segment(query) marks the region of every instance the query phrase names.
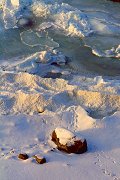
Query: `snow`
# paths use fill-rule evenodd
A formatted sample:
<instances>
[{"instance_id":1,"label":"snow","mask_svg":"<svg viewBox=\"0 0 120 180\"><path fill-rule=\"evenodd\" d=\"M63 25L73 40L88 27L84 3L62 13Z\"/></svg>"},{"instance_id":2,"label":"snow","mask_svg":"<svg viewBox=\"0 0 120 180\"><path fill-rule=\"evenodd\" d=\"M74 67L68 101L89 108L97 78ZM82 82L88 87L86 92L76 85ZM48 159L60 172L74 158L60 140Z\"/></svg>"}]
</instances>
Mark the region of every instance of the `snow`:
<instances>
[{"instance_id":1,"label":"snow","mask_svg":"<svg viewBox=\"0 0 120 180\"><path fill-rule=\"evenodd\" d=\"M73 145L76 140L80 140L80 141L84 142L84 139L82 137L78 137L73 133L72 132L67 130L67 129L57 127L55 130L55 132L58 139L59 137L59 142L63 145L69 145L67 146L72 145Z\"/></svg>"},{"instance_id":2,"label":"snow","mask_svg":"<svg viewBox=\"0 0 120 180\"><path fill-rule=\"evenodd\" d=\"M71 132L66 129L61 128L57 128L56 127L55 132L57 136L58 139L59 137L59 142L64 145L71 143L71 144L75 142L74 141L75 135Z\"/></svg>"},{"instance_id":3,"label":"snow","mask_svg":"<svg viewBox=\"0 0 120 180\"><path fill-rule=\"evenodd\" d=\"M14 6L19 7L20 3L20 1L18 0L11 0L11 4Z\"/></svg>"},{"instance_id":4,"label":"snow","mask_svg":"<svg viewBox=\"0 0 120 180\"><path fill-rule=\"evenodd\" d=\"M29 178L34 179L34 178L39 179L39 178L46 179L73 179L71 178L78 179L79 176L82 180L87 179L93 179L100 178L104 180L109 179L119 178L120 176L119 172L120 168L119 161L119 142L120 134L119 136L120 127L119 129L120 117L120 111L110 116L105 118L101 120L97 120L96 125L97 126L89 130L82 132L88 142L88 146L89 148L87 153L80 155L68 155L64 153L58 151L50 151L52 147L48 143L46 135L49 135L50 131L54 129L56 125L60 127L61 119L56 116L52 114L48 116L41 114L38 116L18 115L16 116L1 116L0 126L1 130L1 145L2 149L0 153L0 163L1 167L0 172L0 176L3 180L8 179L22 179L24 180ZM47 159L47 163L43 165L39 165L33 162L32 155L39 154ZM17 156L20 152L24 152L28 154L30 158L24 162L18 159ZM75 132L79 134L79 130ZM66 123L63 120L62 124ZM45 119L46 123L42 120ZM13 149L15 151L10 151ZM48 150L46 153L46 149Z\"/></svg>"}]
</instances>

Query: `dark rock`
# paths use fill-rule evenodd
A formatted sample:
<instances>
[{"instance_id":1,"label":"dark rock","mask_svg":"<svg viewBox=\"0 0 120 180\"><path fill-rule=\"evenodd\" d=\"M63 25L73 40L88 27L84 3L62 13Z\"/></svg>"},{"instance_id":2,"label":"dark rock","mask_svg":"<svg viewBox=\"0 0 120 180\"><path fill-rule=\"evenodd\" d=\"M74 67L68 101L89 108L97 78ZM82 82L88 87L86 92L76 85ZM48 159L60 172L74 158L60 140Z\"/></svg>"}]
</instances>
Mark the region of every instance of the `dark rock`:
<instances>
[{"instance_id":1,"label":"dark rock","mask_svg":"<svg viewBox=\"0 0 120 180\"><path fill-rule=\"evenodd\" d=\"M50 78L54 79L59 78L63 75L62 74L58 72L59 73L55 73L49 72L43 77L46 78Z\"/></svg>"},{"instance_id":2,"label":"dark rock","mask_svg":"<svg viewBox=\"0 0 120 180\"><path fill-rule=\"evenodd\" d=\"M56 62L52 62L51 65L57 66L61 66Z\"/></svg>"},{"instance_id":3,"label":"dark rock","mask_svg":"<svg viewBox=\"0 0 120 180\"><path fill-rule=\"evenodd\" d=\"M65 56L65 59L62 61L54 61L50 64L56 66L60 67L58 66L64 66L68 64L69 61L70 63L70 61L69 57Z\"/></svg>"},{"instance_id":4,"label":"dark rock","mask_svg":"<svg viewBox=\"0 0 120 180\"><path fill-rule=\"evenodd\" d=\"M30 157L26 154L19 154L18 157L20 159L25 160L29 158Z\"/></svg>"},{"instance_id":5,"label":"dark rock","mask_svg":"<svg viewBox=\"0 0 120 180\"><path fill-rule=\"evenodd\" d=\"M77 139L75 135L74 142L75 143L69 144L66 143L65 145L61 144L59 138L58 138L56 133L55 130L52 132L52 141L57 145L57 149L61 151L63 151L67 153L72 153L81 154L86 152L87 150L87 143L86 139L82 140L78 138Z\"/></svg>"},{"instance_id":6,"label":"dark rock","mask_svg":"<svg viewBox=\"0 0 120 180\"><path fill-rule=\"evenodd\" d=\"M34 156L33 156L38 164L42 164L46 163L46 159L43 157L41 157L37 155L36 155Z\"/></svg>"},{"instance_id":7,"label":"dark rock","mask_svg":"<svg viewBox=\"0 0 120 180\"><path fill-rule=\"evenodd\" d=\"M18 18L17 25L19 28L30 28L34 26L34 24L35 24L33 19L31 18L25 17L21 17L19 20Z\"/></svg>"},{"instance_id":8,"label":"dark rock","mask_svg":"<svg viewBox=\"0 0 120 180\"><path fill-rule=\"evenodd\" d=\"M51 151L54 152L55 150L55 148L52 148Z\"/></svg>"},{"instance_id":9,"label":"dark rock","mask_svg":"<svg viewBox=\"0 0 120 180\"><path fill-rule=\"evenodd\" d=\"M110 1L116 2L120 2L120 0L112 0Z\"/></svg>"}]
</instances>

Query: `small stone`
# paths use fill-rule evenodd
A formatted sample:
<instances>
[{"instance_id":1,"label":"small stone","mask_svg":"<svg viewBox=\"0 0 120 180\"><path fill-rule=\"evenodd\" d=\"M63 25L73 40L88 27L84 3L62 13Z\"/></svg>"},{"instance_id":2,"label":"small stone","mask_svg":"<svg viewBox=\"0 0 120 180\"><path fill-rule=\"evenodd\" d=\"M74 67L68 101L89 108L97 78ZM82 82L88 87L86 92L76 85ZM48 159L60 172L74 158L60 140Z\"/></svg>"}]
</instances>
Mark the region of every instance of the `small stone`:
<instances>
[{"instance_id":1,"label":"small stone","mask_svg":"<svg viewBox=\"0 0 120 180\"><path fill-rule=\"evenodd\" d=\"M13 148L10 152L10 154L16 153L15 152Z\"/></svg>"},{"instance_id":2,"label":"small stone","mask_svg":"<svg viewBox=\"0 0 120 180\"><path fill-rule=\"evenodd\" d=\"M43 113L45 111L44 107L37 107L38 113Z\"/></svg>"},{"instance_id":3,"label":"small stone","mask_svg":"<svg viewBox=\"0 0 120 180\"><path fill-rule=\"evenodd\" d=\"M3 159L7 160L11 158L10 156L7 156Z\"/></svg>"},{"instance_id":4,"label":"small stone","mask_svg":"<svg viewBox=\"0 0 120 180\"><path fill-rule=\"evenodd\" d=\"M36 156L33 156L38 164L42 164L46 163L46 159L45 158L38 155L34 155Z\"/></svg>"},{"instance_id":5,"label":"small stone","mask_svg":"<svg viewBox=\"0 0 120 180\"><path fill-rule=\"evenodd\" d=\"M26 154L22 154L22 153L18 155L18 158L24 160L28 159L30 157Z\"/></svg>"},{"instance_id":6,"label":"small stone","mask_svg":"<svg viewBox=\"0 0 120 180\"><path fill-rule=\"evenodd\" d=\"M1 153L1 156L5 156L5 154L3 153Z\"/></svg>"},{"instance_id":7,"label":"small stone","mask_svg":"<svg viewBox=\"0 0 120 180\"><path fill-rule=\"evenodd\" d=\"M52 148L51 151L54 152L55 150L55 148Z\"/></svg>"},{"instance_id":8,"label":"small stone","mask_svg":"<svg viewBox=\"0 0 120 180\"><path fill-rule=\"evenodd\" d=\"M4 148L0 148L0 151L4 151Z\"/></svg>"},{"instance_id":9,"label":"small stone","mask_svg":"<svg viewBox=\"0 0 120 180\"><path fill-rule=\"evenodd\" d=\"M69 58L63 55L59 55L55 60L55 61L52 62L51 65L58 66L63 66L67 65L70 60L69 59Z\"/></svg>"}]
</instances>

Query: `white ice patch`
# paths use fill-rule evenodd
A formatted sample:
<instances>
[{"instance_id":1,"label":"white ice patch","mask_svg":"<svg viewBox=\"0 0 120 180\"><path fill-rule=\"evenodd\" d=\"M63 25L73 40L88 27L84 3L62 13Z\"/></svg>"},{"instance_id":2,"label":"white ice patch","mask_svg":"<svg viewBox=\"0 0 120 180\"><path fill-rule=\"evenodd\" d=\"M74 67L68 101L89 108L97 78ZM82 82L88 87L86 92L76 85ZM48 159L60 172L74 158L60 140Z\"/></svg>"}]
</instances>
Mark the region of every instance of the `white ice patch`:
<instances>
[{"instance_id":1,"label":"white ice patch","mask_svg":"<svg viewBox=\"0 0 120 180\"><path fill-rule=\"evenodd\" d=\"M98 49L92 49L92 53L100 57L113 57L120 58L120 46L119 44L117 48L112 47L111 49L107 50L104 51L103 49L103 51Z\"/></svg>"},{"instance_id":2,"label":"white ice patch","mask_svg":"<svg viewBox=\"0 0 120 180\"><path fill-rule=\"evenodd\" d=\"M53 39L48 36L42 35L39 33L35 32L31 30L27 30L29 31L24 31L20 33L20 35L22 43L28 46L33 47L39 46L41 50L42 49L50 49L59 47L59 44L53 40Z\"/></svg>"}]
</instances>

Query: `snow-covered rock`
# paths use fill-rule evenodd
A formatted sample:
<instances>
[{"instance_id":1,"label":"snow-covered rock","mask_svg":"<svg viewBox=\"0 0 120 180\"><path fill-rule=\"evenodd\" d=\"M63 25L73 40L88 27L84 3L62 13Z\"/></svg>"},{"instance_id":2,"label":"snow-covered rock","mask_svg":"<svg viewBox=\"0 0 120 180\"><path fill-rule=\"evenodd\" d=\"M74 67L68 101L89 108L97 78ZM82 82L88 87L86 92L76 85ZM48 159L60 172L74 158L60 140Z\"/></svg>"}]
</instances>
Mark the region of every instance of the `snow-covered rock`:
<instances>
[{"instance_id":1,"label":"snow-covered rock","mask_svg":"<svg viewBox=\"0 0 120 180\"><path fill-rule=\"evenodd\" d=\"M76 136L75 134L68 130L63 128L56 128L52 133L52 141L56 144L58 149L62 151L64 151L68 153L72 153L81 154L87 151L87 144L86 139L81 138Z\"/></svg>"}]
</instances>

